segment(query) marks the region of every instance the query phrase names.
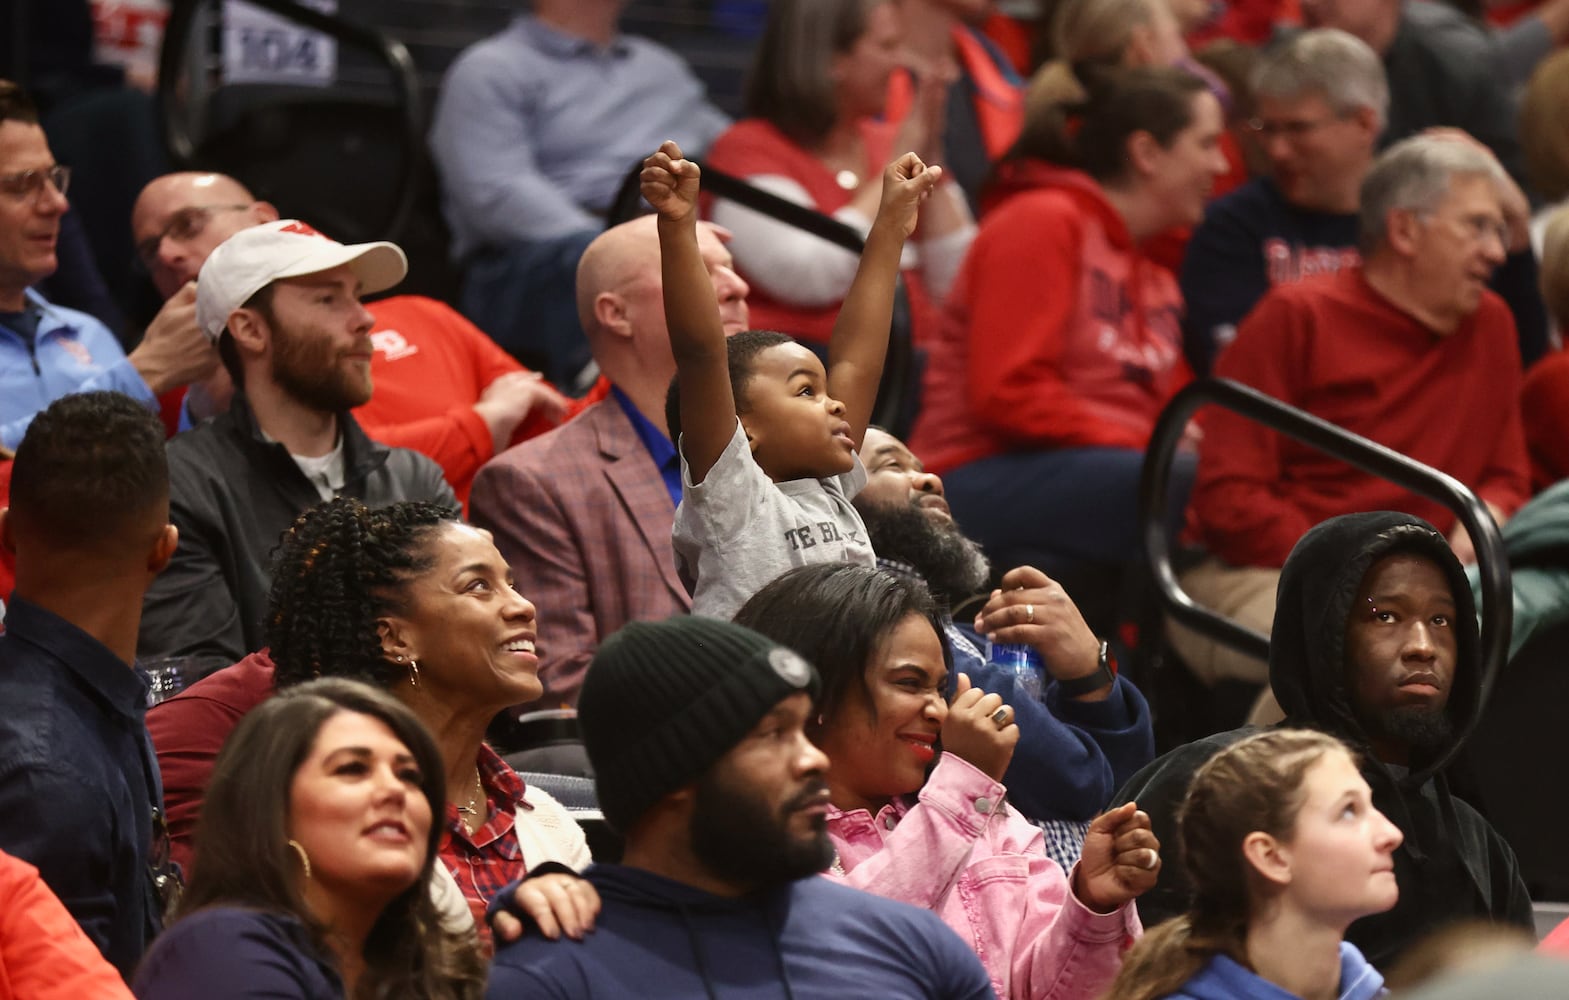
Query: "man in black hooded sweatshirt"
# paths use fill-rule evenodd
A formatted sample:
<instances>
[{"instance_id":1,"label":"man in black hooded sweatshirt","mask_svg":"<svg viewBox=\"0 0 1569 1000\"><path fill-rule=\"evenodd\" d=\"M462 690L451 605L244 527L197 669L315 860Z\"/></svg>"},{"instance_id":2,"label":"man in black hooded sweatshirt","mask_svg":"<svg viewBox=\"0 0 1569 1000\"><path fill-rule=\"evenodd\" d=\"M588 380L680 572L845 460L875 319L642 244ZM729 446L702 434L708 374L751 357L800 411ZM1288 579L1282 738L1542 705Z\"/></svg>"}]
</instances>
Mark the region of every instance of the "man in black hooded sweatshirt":
<instances>
[{"instance_id":1,"label":"man in black hooded sweatshirt","mask_svg":"<svg viewBox=\"0 0 1569 1000\"><path fill-rule=\"evenodd\" d=\"M1443 536L1425 521L1409 515L1381 512L1338 516L1313 527L1294 547L1281 572L1269 659L1269 678L1287 719L1280 725L1315 728L1343 738L1361 754L1361 773L1373 789L1374 805L1402 830L1405 839L1393 857L1401 897L1393 909L1355 921L1345 935L1376 966L1384 968L1410 944L1449 921L1472 918L1532 926L1531 905L1511 848L1472 807L1452 796L1439 764L1480 711L1480 641L1471 591L1462 568ZM1193 773L1214 754L1253 730L1222 733L1175 749L1140 771L1116 796L1116 803L1137 799L1162 843L1177 843L1176 816ZM1146 928L1185 910L1190 888L1180 865L1167 865L1156 887L1138 899L1139 914Z\"/></svg>"}]
</instances>

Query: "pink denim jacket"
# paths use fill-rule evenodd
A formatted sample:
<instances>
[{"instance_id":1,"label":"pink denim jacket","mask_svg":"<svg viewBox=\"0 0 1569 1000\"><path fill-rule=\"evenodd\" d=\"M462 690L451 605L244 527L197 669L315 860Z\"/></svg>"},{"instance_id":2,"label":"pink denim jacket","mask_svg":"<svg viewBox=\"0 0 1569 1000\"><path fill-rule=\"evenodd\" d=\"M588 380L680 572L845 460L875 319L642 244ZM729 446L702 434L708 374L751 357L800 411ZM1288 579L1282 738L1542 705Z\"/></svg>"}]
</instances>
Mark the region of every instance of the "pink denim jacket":
<instances>
[{"instance_id":1,"label":"pink denim jacket","mask_svg":"<svg viewBox=\"0 0 1569 1000\"><path fill-rule=\"evenodd\" d=\"M1043 833L1004 802L1005 788L957 756L944 752L916 800L896 800L873 817L866 810L830 811L827 826L839 856L828 875L853 886L935 912L976 951L1002 1000L1094 1000L1108 989L1119 970L1123 953L1143 931L1133 903L1109 914L1096 914L1071 894L1069 877L1045 854Z\"/></svg>"}]
</instances>

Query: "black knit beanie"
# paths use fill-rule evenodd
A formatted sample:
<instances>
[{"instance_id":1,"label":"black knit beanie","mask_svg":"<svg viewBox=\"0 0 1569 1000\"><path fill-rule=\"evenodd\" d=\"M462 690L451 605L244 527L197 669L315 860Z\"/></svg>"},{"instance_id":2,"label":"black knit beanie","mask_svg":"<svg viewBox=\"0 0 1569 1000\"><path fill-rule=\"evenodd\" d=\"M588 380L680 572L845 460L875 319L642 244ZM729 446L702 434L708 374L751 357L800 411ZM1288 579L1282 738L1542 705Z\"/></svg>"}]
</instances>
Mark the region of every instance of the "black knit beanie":
<instances>
[{"instance_id":1,"label":"black knit beanie","mask_svg":"<svg viewBox=\"0 0 1569 1000\"><path fill-rule=\"evenodd\" d=\"M815 670L799 655L744 627L722 620L696 616L678 616L659 623L630 623L604 641L591 662L579 697L579 722L587 754L593 766L600 808L611 827L623 833L662 797L698 779L783 699L804 690L816 698L820 684Z\"/></svg>"}]
</instances>

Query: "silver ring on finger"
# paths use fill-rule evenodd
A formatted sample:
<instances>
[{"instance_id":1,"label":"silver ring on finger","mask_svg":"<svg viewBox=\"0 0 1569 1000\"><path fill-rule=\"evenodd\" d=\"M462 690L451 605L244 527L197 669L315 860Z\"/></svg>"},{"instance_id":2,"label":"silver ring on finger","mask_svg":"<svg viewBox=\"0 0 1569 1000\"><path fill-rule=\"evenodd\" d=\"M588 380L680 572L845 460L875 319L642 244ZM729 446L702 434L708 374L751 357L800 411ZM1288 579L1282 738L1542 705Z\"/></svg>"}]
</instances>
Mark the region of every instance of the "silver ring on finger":
<instances>
[{"instance_id":1,"label":"silver ring on finger","mask_svg":"<svg viewBox=\"0 0 1569 1000\"><path fill-rule=\"evenodd\" d=\"M1035 610L1033 604L1025 604L1027 623L1033 624L1035 621Z\"/></svg>"},{"instance_id":2,"label":"silver ring on finger","mask_svg":"<svg viewBox=\"0 0 1569 1000\"><path fill-rule=\"evenodd\" d=\"M1012 708L1008 705L1004 704L997 708L989 717L1000 729L1005 728L1010 723L1012 716Z\"/></svg>"}]
</instances>

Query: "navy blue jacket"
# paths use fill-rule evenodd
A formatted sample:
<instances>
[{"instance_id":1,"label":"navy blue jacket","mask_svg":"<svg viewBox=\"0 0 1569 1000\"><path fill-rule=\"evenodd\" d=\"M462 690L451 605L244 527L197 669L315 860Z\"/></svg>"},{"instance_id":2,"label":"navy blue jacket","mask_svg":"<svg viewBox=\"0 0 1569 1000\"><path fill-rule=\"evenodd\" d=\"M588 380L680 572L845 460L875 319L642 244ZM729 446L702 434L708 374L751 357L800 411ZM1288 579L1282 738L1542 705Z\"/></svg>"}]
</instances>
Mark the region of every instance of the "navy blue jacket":
<instances>
[{"instance_id":1,"label":"navy blue jacket","mask_svg":"<svg viewBox=\"0 0 1569 1000\"><path fill-rule=\"evenodd\" d=\"M1154 758L1155 750L1151 718L1147 702L1135 686L1119 675L1108 698L1095 703L1064 697L1049 677L1039 700L1019 691L1014 676L945 637L954 654L955 671L966 673L974 687L1000 695L1014 710L1021 735L1003 780L1011 804L1030 820L1089 821L1105 809L1117 789ZM954 628L978 649L985 646L972 629L954 624Z\"/></svg>"},{"instance_id":2,"label":"navy blue jacket","mask_svg":"<svg viewBox=\"0 0 1569 1000\"><path fill-rule=\"evenodd\" d=\"M161 925L160 909L148 870L148 854L153 835L152 810L162 802L162 789L144 719L147 683L103 644L59 616L16 596L6 610L6 631L0 641L0 849L31 863L111 963L127 977Z\"/></svg>"},{"instance_id":3,"label":"navy blue jacket","mask_svg":"<svg viewBox=\"0 0 1569 1000\"><path fill-rule=\"evenodd\" d=\"M313 945L304 927L293 916L234 907L205 908L175 923L156 943L137 972L132 991L139 1000L207 1000L218 996L229 1000L343 1000L343 986L335 968Z\"/></svg>"},{"instance_id":4,"label":"navy blue jacket","mask_svg":"<svg viewBox=\"0 0 1569 1000\"><path fill-rule=\"evenodd\" d=\"M1186 248L1179 282L1185 303L1184 350L1195 374L1208 375L1220 350L1230 343L1237 326L1271 287L1322 273L1334 273L1359 261L1357 215L1308 211L1291 206L1268 179L1259 178L1212 202ZM1538 287L1536 258L1528 250L1510 256L1494 274L1491 286L1509 306L1516 323L1523 364L1527 367L1546 352L1548 320Z\"/></svg>"},{"instance_id":5,"label":"navy blue jacket","mask_svg":"<svg viewBox=\"0 0 1569 1000\"><path fill-rule=\"evenodd\" d=\"M604 864L591 866L584 874L601 896L603 906L594 929L582 942L545 940L534 926L495 956L487 996L490 1000L626 1000L676 1000L993 1000L989 979L975 955L935 914L811 876L744 900L718 897L639 869ZM498 898L511 899L511 885Z\"/></svg>"}]
</instances>

